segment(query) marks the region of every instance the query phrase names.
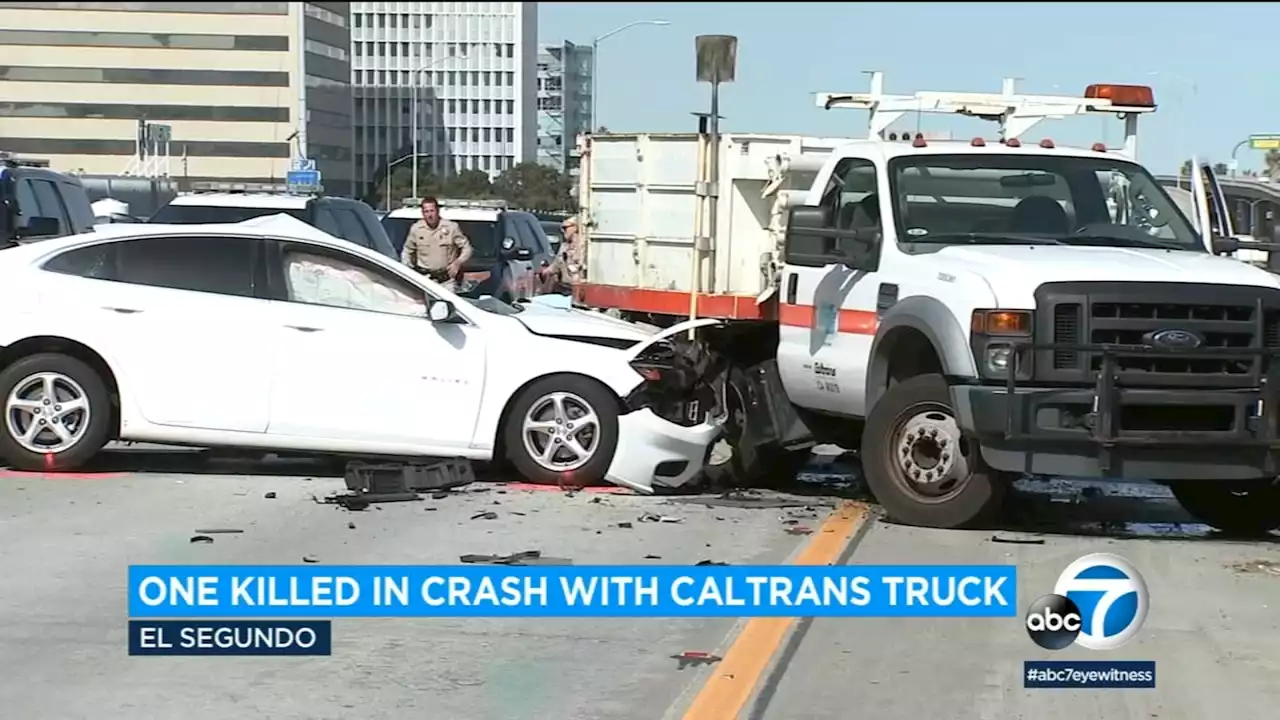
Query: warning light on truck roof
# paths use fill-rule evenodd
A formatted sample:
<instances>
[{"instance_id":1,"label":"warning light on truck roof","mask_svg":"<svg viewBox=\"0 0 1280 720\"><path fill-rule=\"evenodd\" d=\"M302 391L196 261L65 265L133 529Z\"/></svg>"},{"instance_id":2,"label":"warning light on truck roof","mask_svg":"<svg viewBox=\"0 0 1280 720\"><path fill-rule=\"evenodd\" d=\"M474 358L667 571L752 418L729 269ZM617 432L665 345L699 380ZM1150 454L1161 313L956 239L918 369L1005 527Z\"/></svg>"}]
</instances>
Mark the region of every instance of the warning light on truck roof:
<instances>
[{"instance_id":1,"label":"warning light on truck roof","mask_svg":"<svg viewBox=\"0 0 1280 720\"><path fill-rule=\"evenodd\" d=\"M1101 99L1110 100L1114 105L1133 107L1156 107L1152 88L1148 86L1109 84L1094 84L1088 86L1085 92L1085 97L1091 99Z\"/></svg>"}]
</instances>

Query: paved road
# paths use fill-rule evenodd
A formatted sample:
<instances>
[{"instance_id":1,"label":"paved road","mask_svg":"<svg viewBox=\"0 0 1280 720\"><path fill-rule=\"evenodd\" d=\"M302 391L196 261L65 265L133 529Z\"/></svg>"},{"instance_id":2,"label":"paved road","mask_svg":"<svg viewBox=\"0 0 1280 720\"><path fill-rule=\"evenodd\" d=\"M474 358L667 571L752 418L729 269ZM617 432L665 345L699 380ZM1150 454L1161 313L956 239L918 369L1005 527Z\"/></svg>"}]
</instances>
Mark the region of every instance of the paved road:
<instances>
[{"instance_id":1,"label":"paved road","mask_svg":"<svg viewBox=\"0 0 1280 720\"><path fill-rule=\"evenodd\" d=\"M1106 718L1113 720L1202 720L1212 718L1273 716L1280 701L1280 546L1269 543L1231 543L1195 537L1203 529L1160 526L1158 531L1178 530L1175 540L1149 532L1147 538L1090 537L1000 532L1000 539L1043 540L1041 545L994 543L991 532L934 531L876 523L854 548L849 562L871 564L928 563L1017 563L1020 604L1051 591L1058 574L1076 557L1097 551L1125 556L1144 574L1153 600L1143 632L1124 649L1104 654L1076 648L1053 653L1031 643L1020 620L814 620L804 631L793 656L761 698L752 717L768 720L816 720L826 718L945 718L995 720ZM1158 690L1023 690L1022 661L1037 660L1156 660ZM1176 509L1156 507L1169 519L1178 513ZM1123 514L1115 505L1106 511L1112 516Z\"/></svg>"},{"instance_id":2,"label":"paved road","mask_svg":"<svg viewBox=\"0 0 1280 720\"><path fill-rule=\"evenodd\" d=\"M126 655L126 566L132 563L299 563L305 555L330 564L456 564L461 553L508 554L532 548L582 564L693 564L704 559L740 563L784 563L803 539L784 533L779 514L805 511L711 508L635 496L494 489L416 503L385 504L357 514L311 500L343 489L340 477L152 474L121 473L51 480L0 471L0 694L0 715L27 720L185 717L192 719L424 717L478 720L526 718L647 720L661 714L698 677L696 668L678 672L670 655L687 650L715 650L734 627L733 620L336 620L331 658L131 658ZM242 535L216 535L214 544L189 543L197 528L240 528ZM683 518L679 524L636 522L645 511ZM498 513L497 520L470 520L486 509Z\"/></svg>"},{"instance_id":3,"label":"paved road","mask_svg":"<svg viewBox=\"0 0 1280 720\"><path fill-rule=\"evenodd\" d=\"M894 720L939 717L995 719L1081 717L1189 719L1268 715L1280 699L1280 641L1274 610L1280 602L1280 577L1268 563L1280 561L1276 545L1211 541L1167 501L1102 488L1080 505L1079 494L1049 487L1014 504L1008 522L1043 545L992 543L992 533L928 531L875 523L855 542L850 563L1015 562L1021 570L1020 600L1045 593L1066 563L1083 553L1104 550L1125 555L1144 571L1154 597L1146 629L1124 656L1159 661L1159 691L1023 691L1019 675L1022 660L1050 657L1029 642L1018 621L820 620L800 624L800 635L753 633L752 623L711 620L337 620L332 658L129 658L125 653L125 567L132 563L297 563L306 555L321 563L454 563L462 553L506 554L533 548L583 564L813 561L821 533L808 541L785 534L779 516L797 514L816 527L827 510L738 509L623 495L510 490L494 486L418 503L388 504L355 514L311 500L343 489L341 479L312 475L314 467L253 477L217 465L201 475L171 472L158 460L143 463L151 472L120 472L52 479L0 472L0 661L6 669L0 688L2 714L27 720L150 717L311 719L416 715L464 720L732 718L733 691L692 712L715 683L759 684L756 700L741 692L743 716L768 720L874 716ZM727 657L722 665L678 671L669 655L684 650L711 650ZM189 543L197 528L242 528L209 544ZM683 518L679 524L636 522L646 511ZM471 520L485 510L499 513L496 520ZM1057 655L1090 659L1088 653L1065 651Z\"/></svg>"}]
</instances>

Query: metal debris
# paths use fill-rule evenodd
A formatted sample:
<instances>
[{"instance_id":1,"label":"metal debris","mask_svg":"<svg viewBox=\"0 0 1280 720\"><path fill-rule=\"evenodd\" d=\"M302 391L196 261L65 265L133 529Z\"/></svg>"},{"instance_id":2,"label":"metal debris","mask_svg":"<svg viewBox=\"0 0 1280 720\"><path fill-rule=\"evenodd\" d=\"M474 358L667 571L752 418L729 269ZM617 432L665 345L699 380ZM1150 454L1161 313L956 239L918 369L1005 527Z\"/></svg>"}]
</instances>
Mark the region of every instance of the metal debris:
<instances>
[{"instance_id":1,"label":"metal debris","mask_svg":"<svg viewBox=\"0 0 1280 720\"><path fill-rule=\"evenodd\" d=\"M322 500L324 504L334 504L350 511L365 511L371 504L395 502L408 502L422 500L421 496L416 493L410 492L386 494L360 493L353 492L331 495Z\"/></svg>"},{"instance_id":2,"label":"metal debris","mask_svg":"<svg viewBox=\"0 0 1280 720\"><path fill-rule=\"evenodd\" d=\"M302 558L304 563L314 564L319 562L318 558L312 555L307 555Z\"/></svg>"},{"instance_id":3,"label":"metal debris","mask_svg":"<svg viewBox=\"0 0 1280 720\"><path fill-rule=\"evenodd\" d=\"M499 515L495 512L489 511L483 511L474 515L469 519L473 520L477 520L481 519L486 520L496 520Z\"/></svg>"},{"instance_id":4,"label":"metal debris","mask_svg":"<svg viewBox=\"0 0 1280 720\"><path fill-rule=\"evenodd\" d=\"M213 543L214 539L206 535L196 535L191 537L189 542L193 544L206 544Z\"/></svg>"},{"instance_id":5,"label":"metal debris","mask_svg":"<svg viewBox=\"0 0 1280 720\"><path fill-rule=\"evenodd\" d=\"M683 518L661 515L653 513L644 513L637 519L641 522L681 523L683 522Z\"/></svg>"},{"instance_id":6,"label":"metal debris","mask_svg":"<svg viewBox=\"0 0 1280 720\"><path fill-rule=\"evenodd\" d=\"M233 528L214 528L212 529L196 529L195 532L203 535L226 534L239 534L245 532L241 529Z\"/></svg>"},{"instance_id":7,"label":"metal debris","mask_svg":"<svg viewBox=\"0 0 1280 720\"><path fill-rule=\"evenodd\" d=\"M714 654L698 651L686 651L669 657L678 661L677 670L683 670L687 667L693 665L702 665L713 664L724 659Z\"/></svg>"},{"instance_id":8,"label":"metal debris","mask_svg":"<svg viewBox=\"0 0 1280 720\"><path fill-rule=\"evenodd\" d=\"M726 566L730 563L708 560L710 559L705 559L694 564L697 566Z\"/></svg>"},{"instance_id":9,"label":"metal debris","mask_svg":"<svg viewBox=\"0 0 1280 720\"><path fill-rule=\"evenodd\" d=\"M374 494L396 494L414 491L445 491L471 484L477 480L471 464L467 459L439 459L431 462L397 463L381 463L375 464L358 461L347 462L343 478L350 491Z\"/></svg>"},{"instance_id":10,"label":"metal debris","mask_svg":"<svg viewBox=\"0 0 1280 720\"><path fill-rule=\"evenodd\" d=\"M264 494L264 499L277 499L277 493L273 491Z\"/></svg>"},{"instance_id":11,"label":"metal debris","mask_svg":"<svg viewBox=\"0 0 1280 720\"><path fill-rule=\"evenodd\" d=\"M993 535L989 540L994 543L1026 545L1043 545L1046 541L1042 538L1026 538L1004 537L997 535Z\"/></svg>"},{"instance_id":12,"label":"metal debris","mask_svg":"<svg viewBox=\"0 0 1280 720\"><path fill-rule=\"evenodd\" d=\"M465 564L520 565L573 565L572 561L565 558L542 556L541 551L535 550L529 550L505 556L476 554L461 555L459 561Z\"/></svg>"},{"instance_id":13,"label":"metal debris","mask_svg":"<svg viewBox=\"0 0 1280 720\"><path fill-rule=\"evenodd\" d=\"M619 522L616 527L623 529L632 529L634 525L630 522Z\"/></svg>"}]
</instances>

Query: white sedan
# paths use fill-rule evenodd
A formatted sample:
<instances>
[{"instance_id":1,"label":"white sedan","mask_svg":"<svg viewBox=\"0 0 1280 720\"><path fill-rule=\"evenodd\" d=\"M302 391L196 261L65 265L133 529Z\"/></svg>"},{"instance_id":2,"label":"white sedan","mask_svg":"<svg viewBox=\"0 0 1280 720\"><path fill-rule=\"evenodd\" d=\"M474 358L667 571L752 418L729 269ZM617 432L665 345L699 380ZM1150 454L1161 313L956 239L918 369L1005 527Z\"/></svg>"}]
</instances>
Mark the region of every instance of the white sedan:
<instances>
[{"instance_id":1,"label":"white sedan","mask_svg":"<svg viewBox=\"0 0 1280 720\"><path fill-rule=\"evenodd\" d=\"M722 417L707 380L710 352L702 342L685 341L688 329L717 324L714 320L696 321L658 332L584 311L463 299L393 261L283 215L232 225L105 225L94 232L0 251L0 393L4 410L0 457L21 470L69 470L84 465L110 440L369 456L506 458L522 476L536 482L582 484L602 479L646 492L685 484L700 472L721 432Z\"/></svg>"}]
</instances>

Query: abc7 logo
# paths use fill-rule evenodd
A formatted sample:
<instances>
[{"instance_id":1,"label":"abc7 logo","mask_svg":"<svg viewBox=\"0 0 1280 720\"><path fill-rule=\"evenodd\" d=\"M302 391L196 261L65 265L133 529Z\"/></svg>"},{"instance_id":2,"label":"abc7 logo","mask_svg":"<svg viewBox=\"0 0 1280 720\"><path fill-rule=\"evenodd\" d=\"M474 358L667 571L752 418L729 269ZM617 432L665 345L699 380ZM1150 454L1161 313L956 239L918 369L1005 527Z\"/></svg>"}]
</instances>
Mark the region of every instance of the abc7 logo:
<instances>
[{"instance_id":1,"label":"abc7 logo","mask_svg":"<svg viewBox=\"0 0 1280 720\"><path fill-rule=\"evenodd\" d=\"M1037 645L1050 650L1060 650L1075 644L1094 650L1110 650L1122 646L1135 636L1144 623L1148 608L1148 594L1144 579L1128 561L1110 554L1094 554L1077 559L1059 577L1053 593L1039 598L1029 606L1025 619L1028 634Z\"/></svg>"}]
</instances>

